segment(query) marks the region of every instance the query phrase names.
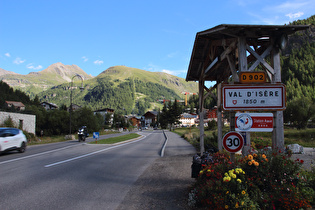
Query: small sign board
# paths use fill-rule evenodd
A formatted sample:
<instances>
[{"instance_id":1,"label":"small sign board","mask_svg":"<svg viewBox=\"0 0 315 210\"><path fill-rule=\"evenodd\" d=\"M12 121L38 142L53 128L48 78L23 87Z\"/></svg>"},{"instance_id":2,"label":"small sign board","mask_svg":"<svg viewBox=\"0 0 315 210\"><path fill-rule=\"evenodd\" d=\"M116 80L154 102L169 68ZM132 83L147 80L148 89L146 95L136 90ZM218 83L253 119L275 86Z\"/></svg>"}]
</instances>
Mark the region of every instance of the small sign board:
<instances>
[{"instance_id":1,"label":"small sign board","mask_svg":"<svg viewBox=\"0 0 315 210\"><path fill-rule=\"evenodd\" d=\"M98 139L99 137L99 132L93 132L93 137L94 139Z\"/></svg>"},{"instance_id":2,"label":"small sign board","mask_svg":"<svg viewBox=\"0 0 315 210\"><path fill-rule=\"evenodd\" d=\"M223 145L224 149L231 153L235 153L241 150L244 145L244 141L243 137L240 133L232 131L233 132L228 132L223 138Z\"/></svg>"},{"instance_id":3,"label":"small sign board","mask_svg":"<svg viewBox=\"0 0 315 210\"><path fill-rule=\"evenodd\" d=\"M236 131L249 132L272 132L273 130L273 114L271 113L236 113L235 116L235 129Z\"/></svg>"},{"instance_id":4,"label":"small sign board","mask_svg":"<svg viewBox=\"0 0 315 210\"><path fill-rule=\"evenodd\" d=\"M286 103L286 97L285 86L282 84L271 84L257 85L259 84L253 85L240 84L238 85L224 85L222 88L222 104L224 110L264 110L284 110Z\"/></svg>"},{"instance_id":5,"label":"small sign board","mask_svg":"<svg viewBox=\"0 0 315 210\"><path fill-rule=\"evenodd\" d=\"M240 72L240 74L239 79L241 83L265 83L266 81L266 76L265 72L260 71L258 72Z\"/></svg>"}]
</instances>

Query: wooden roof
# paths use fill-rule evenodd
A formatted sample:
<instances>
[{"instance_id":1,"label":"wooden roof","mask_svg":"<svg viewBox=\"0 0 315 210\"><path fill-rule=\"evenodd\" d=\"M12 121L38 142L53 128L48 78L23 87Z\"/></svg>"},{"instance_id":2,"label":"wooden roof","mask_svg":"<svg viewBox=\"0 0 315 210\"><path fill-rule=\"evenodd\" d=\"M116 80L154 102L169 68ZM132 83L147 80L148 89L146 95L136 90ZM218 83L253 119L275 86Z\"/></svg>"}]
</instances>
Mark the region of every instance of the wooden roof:
<instances>
[{"instance_id":1,"label":"wooden roof","mask_svg":"<svg viewBox=\"0 0 315 210\"><path fill-rule=\"evenodd\" d=\"M263 44L267 41L270 45L270 41L278 39L283 35L289 35L297 31L309 28L309 25L242 25L222 24L210 29L196 33L196 36L193 49L187 74L186 81L199 81L202 74L204 81L215 81L220 82L227 78L231 75L229 68L229 64L223 52L230 46L234 44L235 48L228 52L230 53L237 48L237 38L241 37L245 37L247 43L252 46L258 46ZM237 53L234 53L234 57L237 59ZM209 70L204 74L205 69ZM218 62L213 62L217 59Z\"/></svg>"}]
</instances>

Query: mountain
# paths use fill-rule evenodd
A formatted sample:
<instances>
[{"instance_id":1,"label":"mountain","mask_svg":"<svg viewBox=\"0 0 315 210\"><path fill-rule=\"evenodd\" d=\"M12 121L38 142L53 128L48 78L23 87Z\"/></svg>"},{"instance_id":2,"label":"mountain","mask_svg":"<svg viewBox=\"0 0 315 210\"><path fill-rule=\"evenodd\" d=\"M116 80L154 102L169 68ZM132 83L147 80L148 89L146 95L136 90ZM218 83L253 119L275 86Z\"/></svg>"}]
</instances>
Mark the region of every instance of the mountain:
<instances>
[{"instance_id":1,"label":"mountain","mask_svg":"<svg viewBox=\"0 0 315 210\"><path fill-rule=\"evenodd\" d=\"M83 76L85 80L86 79L90 79L94 77L93 76L86 74L81 68L76 65L65 65L61 63L56 63L51 65L47 68L41 71L37 72L31 72L26 75L19 74L1 69L0 70L0 79L8 84L15 89L19 89L29 94L31 97L44 90L46 90L52 87L63 83L70 82L72 78L75 74L79 74Z\"/></svg>"},{"instance_id":2,"label":"mountain","mask_svg":"<svg viewBox=\"0 0 315 210\"><path fill-rule=\"evenodd\" d=\"M18 74L10 71L7 71L1 68L0 69L0 76L8 74L16 74L14 75Z\"/></svg>"},{"instance_id":3,"label":"mountain","mask_svg":"<svg viewBox=\"0 0 315 210\"><path fill-rule=\"evenodd\" d=\"M185 79L164 73L158 72L151 72L139 69L123 66L117 66L111 67L101 73L97 76L92 78L86 78L83 83L85 88L82 92L77 87L81 86L81 80L74 80L71 88L69 82L74 69L61 68L63 64L58 63L53 65L36 75L40 78L44 75L55 79L49 81L53 84L55 81L55 85L50 87L43 91L36 93L40 101L45 101L57 104L59 106L64 105L68 107L70 104L70 97L72 93L72 103L82 106L90 107L93 110L106 108L110 108L121 111L127 114L131 113L142 114L149 109L155 109L162 108L163 104L157 100L167 100L184 99L182 92L191 92L195 93L199 90L196 82L186 82ZM87 74L79 71L75 68L75 72L87 76ZM67 82L60 83L66 80Z\"/></svg>"}]
</instances>

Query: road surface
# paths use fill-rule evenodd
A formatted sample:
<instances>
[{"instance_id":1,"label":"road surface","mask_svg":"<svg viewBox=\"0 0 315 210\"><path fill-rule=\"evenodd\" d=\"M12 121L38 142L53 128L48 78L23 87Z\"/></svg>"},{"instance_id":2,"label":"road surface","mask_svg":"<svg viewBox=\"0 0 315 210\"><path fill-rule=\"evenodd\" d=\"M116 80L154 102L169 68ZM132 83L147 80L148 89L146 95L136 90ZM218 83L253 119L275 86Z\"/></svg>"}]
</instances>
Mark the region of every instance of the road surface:
<instances>
[{"instance_id":1,"label":"road surface","mask_svg":"<svg viewBox=\"0 0 315 210\"><path fill-rule=\"evenodd\" d=\"M108 145L79 143L78 141L70 141L44 145L29 146L25 153L9 152L10 153L0 155L0 209L30 209L34 210L38 209L42 210L55 209L116 209L123 200L127 193L141 174L160 156L160 152L165 140L165 136L161 130L155 130L153 131L143 131L138 133L143 136L135 141L114 145ZM91 141L90 137L87 141Z\"/></svg>"}]
</instances>

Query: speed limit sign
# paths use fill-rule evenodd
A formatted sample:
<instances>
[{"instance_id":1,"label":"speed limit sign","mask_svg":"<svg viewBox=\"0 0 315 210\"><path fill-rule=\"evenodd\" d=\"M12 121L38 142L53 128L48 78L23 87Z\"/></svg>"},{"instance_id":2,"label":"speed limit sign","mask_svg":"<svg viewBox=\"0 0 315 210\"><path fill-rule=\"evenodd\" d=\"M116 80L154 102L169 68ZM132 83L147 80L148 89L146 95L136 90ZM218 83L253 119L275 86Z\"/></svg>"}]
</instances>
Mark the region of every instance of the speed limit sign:
<instances>
[{"instance_id":1,"label":"speed limit sign","mask_svg":"<svg viewBox=\"0 0 315 210\"><path fill-rule=\"evenodd\" d=\"M244 145L244 141L243 137L240 133L232 131L232 132L227 133L223 138L223 145L224 149L231 153L235 153L242 149L242 148Z\"/></svg>"}]
</instances>

